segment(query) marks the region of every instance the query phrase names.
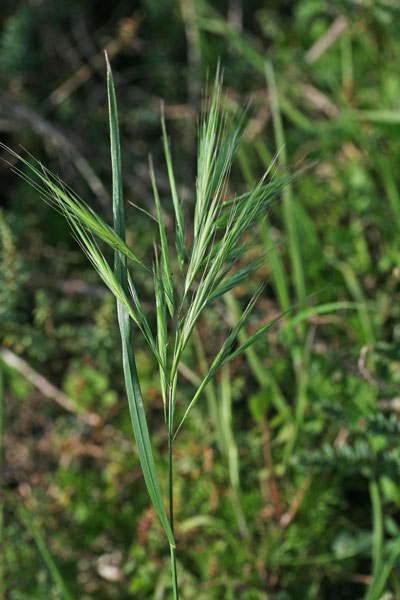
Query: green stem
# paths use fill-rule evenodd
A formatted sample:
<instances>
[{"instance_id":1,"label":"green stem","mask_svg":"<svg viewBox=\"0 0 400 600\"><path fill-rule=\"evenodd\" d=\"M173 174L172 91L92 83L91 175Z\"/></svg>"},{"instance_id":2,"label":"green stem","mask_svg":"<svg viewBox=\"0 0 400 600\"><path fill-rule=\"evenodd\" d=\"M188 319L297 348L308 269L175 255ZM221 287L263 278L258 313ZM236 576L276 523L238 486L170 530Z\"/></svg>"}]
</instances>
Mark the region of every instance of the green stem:
<instances>
[{"instance_id":1,"label":"green stem","mask_svg":"<svg viewBox=\"0 0 400 600\"><path fill-rule=\"evenodd\" d=\"M171 384L169 396L168 417L168 446L169 468L169 516L172 533L174 536L174 520L173 497L173 429L174 413L176 398L177 377L175 376ZM175 546L170 545L171 559L171 572L173 595L174 600L179 600L178 582L176 560L176 553Z\"/></svg>"},{"instance_id":2,"label":"green stem","mask_svg":"<svg viewBox=\"0 0 400 600\"><path fill-rule=\"evenodd\" d=\"M170 522L172 533L174 533L174 523L173 500L173 465L172 442L172 438L170 434L168 436L169 458L169 508Z\"/></svg>"},{"instance_id":3,"label":"green stem","mask_svg":"<svg viewBox=\"0 0 400 600\"><path fill-rule=\"evenodd\" d=\"M174 524L173 501L173 466L172 443L172 438L169 434L169 498L170 520L171 529L174 535ZM171 562L171 576L172 580L173 596L174 600L179 600L178 583L177 576L176 557L176 553L175 548L170 544Z\"/></svg>"},{"instance_id":4,"label":"green stem","mask_svg":"<svg viewBox=\"0 0 400 600\"><path fill-rule=\"evenodd\" d=\"M171 558L171 574L172 578L173 596L174 600L179 600L178 584L177 577L176 558L176 554L174 546L170 546Z\"/></svg>"}]
</instances>

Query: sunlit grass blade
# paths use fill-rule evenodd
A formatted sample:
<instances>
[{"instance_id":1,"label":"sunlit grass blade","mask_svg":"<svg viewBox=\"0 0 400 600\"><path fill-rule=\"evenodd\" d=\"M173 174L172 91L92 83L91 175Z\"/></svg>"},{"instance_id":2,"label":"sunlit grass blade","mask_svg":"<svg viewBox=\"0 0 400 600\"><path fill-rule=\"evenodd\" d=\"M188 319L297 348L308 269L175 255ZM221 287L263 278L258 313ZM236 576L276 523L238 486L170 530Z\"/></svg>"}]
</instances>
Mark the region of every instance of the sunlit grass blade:
<instances>
[{"instance_id":1,"label":"sunlit grass blade","mask_svg":"<svg viewBox=\"0 0 400 600\"><path fill-rule=\"evenodd\" d=\"M301 248L298 227L296 223L295 206L291 188L288 184L283 190L283 206L284 216L288 237L289 250L293 269L294 282L297 294L298 301L302 301L306 295L306 288ZM280 112L278 95L273 68L271 62L266 62L265 67L265 72L269 90L271 110L275 136L276 145L279 152L279 160L283 175L287 175L287 155L285 145L285 140L283 126Z\"/></svg>"},{"instance_id":2,"label":"sunlit grass blade","mask_svg":"<svg viewBox=\"0 0 400 600\"><path fill-rule=\"evenodd\" d=\"M129 316L123 305L118 301L117 306L123 353L123 365L130 412L141 464L146 485L151 499L166 533L171 547L175 547L174 536L166 512L153 456L143 402L133 351L130 327ZM123 240L125 236L125 220L122 187L122 179L120 147L116 97L110 65L107 58L107 79L109 102L110 132L112 170L113 184L113 206L115 230ZM121 253L115 252L115 275L123 289L128 293L128 283L126 257Z\"/></svg>"}]
</instances>

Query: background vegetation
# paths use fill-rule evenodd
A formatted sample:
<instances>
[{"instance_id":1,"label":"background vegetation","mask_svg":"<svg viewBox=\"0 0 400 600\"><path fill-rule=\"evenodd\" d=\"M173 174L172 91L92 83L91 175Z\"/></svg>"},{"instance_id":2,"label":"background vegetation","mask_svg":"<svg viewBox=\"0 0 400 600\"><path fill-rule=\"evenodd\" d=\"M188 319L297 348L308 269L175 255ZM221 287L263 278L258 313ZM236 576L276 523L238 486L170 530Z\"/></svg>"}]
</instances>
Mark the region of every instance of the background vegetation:
<instances>
[{"instance_id":1,"label":"background vegetation","mask_svg":"<svg viewBox=\"0 0 400 600\"><path fill-rule=\"evenodd\" d=\"M2 141L17 150L20 144L58 174L109 220L111 211L104 47L112 60L119 102L126 199L145 210L154 211L147 155L152 152L165 210L173 216L167 174L162 161L160 102L163 98L180 192L189 206L193 201L198 115L204 83L221 59L229 102L240 106L252 97L250 124L232 175L232 192L240 192L259 179L279 149L275 172L281 176L305 168L269 210L258 236L268 259L257 275L201 320L195 344L186 355L180 394L188 393L214 355L216 341L263 279L268 282L247 330L249 334L292 304L299 305L247 354L224 369L188 419L175 458L177 477L175 505L178 564L184 600L222 598L287 600L400 598L399 486L400 290L400 203L398 159L400 152L399 8L394 0L311 0L265 1L141 0L97 3L92 0L2 1L0 30L0 127ZM0 598L170 599L169 550L154 510L150 509L132 436L122 374L115 304L72 239L63 218L38 200L36 192L1 164L2 194L0 217L1 455L2 556L0 578ZM136 354L159 465L164 463L166 444L157 370L144 345ZM129 241L144 260L152 261L154 235L146 214L127 205ZM151 281L138 273L138 288L153 319ZM160 479L167 486L166 460Z\"/></svg>"}]
</instances>

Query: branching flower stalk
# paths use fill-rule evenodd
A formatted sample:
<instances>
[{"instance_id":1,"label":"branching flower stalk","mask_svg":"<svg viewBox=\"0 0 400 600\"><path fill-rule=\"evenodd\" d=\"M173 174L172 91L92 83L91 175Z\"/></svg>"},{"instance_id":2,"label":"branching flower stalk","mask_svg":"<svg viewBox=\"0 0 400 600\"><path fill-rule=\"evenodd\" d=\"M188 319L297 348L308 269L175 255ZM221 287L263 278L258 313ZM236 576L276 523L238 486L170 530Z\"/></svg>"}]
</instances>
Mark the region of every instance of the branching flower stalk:
<instances>
[{"instance_id":1,"label":"branching flower stalk","mask_svg":"<svg viewBox=\"0 0 400 600\"><path fill-rule=\"evenodd\" d=\"M163 111L161 122L162 136L175 219L175 249L170 247L153 165L150 159L150 175L157 215L159 240L155 245L154 267L148 268L126 242L120 144L116 97L111 69L107 58L107 75L112 173L112 189L114 226L110 227L83 199L39 163L28 160L8 149L24 165L22 170L12 167L39 192L42 198L65 216L77 241L107 287L116 298L118 319L122 345L124 375L130 413L144 479L151 500L166 534L170 546L173 599L179 599L174 528L173 491L173 446L184 423L209 382L221 368L248 348L267 331L280 317L268 323L240 344L239 335L253 310L261 289L256 293L234 326L178 419L176 415L179 363L204 309L241 283L258 268L264 258L259 256L246 262L248 251L255 243L254 226L265 213L269 202L278 196L286 180L267 181L267 172L255 189L227 201L227 186L232 163L244 132L244 117L230 117L223 107L221 74L218 69L210 100L205 105L199 129L196 193L193 220L193 241L191 245L186 243L183 207L177 191L171 154ZM168 443L169 471L169 517L166 509L154 459L131 338L132 321L144 337L159 366L161 392ZM153 276L157 329L154 333L143 309L130 272L131 266L145 269ZM109 264L100 247L99 242L104 243L114 251L114 268Z\"/></svg>"}]
</instances>

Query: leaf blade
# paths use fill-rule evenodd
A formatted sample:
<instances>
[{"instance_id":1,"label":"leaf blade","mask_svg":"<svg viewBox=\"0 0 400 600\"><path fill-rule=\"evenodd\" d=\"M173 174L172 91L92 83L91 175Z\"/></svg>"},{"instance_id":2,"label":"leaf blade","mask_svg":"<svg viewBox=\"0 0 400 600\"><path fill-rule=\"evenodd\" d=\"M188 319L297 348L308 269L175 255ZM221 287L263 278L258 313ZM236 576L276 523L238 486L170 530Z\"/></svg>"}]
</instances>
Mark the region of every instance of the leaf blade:
<instances>
[{"instance_id":1,"label":"leaf blade","mask_svg":"<svg viewBox=\"0 0 400 600\"><path fill-rule=\"evenodd\" d=\"M129 316L121 304L117 302L118 317L123 353L123 365L130 413L144 478L151 500L158 514L171 546L175 547L174 537L167 516L153 456L147 423L131 340ZM107 81L109 104L111 154L113 183L113 211L116 232L124 239L125 235L125 222L122 187L122 172L116 97L110 65L106 54L107 66ZM128 291L128 283L126 257L119 252L115 252L115 275L126 292Z\"/></svg>"}]
</instances>

